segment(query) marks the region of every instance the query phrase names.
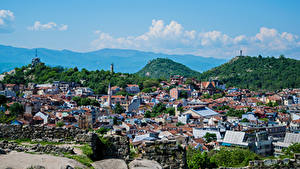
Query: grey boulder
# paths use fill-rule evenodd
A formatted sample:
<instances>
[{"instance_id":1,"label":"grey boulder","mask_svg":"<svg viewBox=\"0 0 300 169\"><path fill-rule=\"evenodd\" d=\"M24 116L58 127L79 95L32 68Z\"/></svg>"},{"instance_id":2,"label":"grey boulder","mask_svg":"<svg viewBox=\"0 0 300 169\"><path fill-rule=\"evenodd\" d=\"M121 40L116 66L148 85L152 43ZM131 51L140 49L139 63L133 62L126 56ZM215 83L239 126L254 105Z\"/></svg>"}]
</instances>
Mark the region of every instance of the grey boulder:
<instances>
[{"instance_id":1,"label":"grey boulder","mask_svg":"<svg viewBox=\"0 0 300 169\"><path fill-rule=\"evenodd\" d=\"M93 163L92 162L92 166L96 169L128 169L128 168L124 160L118 159L104 159L106 160L97 161Z\"/></svg>"},{"instance_id":2,"label":"grey boulder","mask_svg":"<svg viewBox=\"0 0 300 169\"><path fill-rule=\"evenodd\" d=\"M128 166L129 166L129 169L162 169L162 168L158 162L152 160L140 159L142 160L137 159L133 160L132 162L130 162Z\"/></svg>"}]
</instances>

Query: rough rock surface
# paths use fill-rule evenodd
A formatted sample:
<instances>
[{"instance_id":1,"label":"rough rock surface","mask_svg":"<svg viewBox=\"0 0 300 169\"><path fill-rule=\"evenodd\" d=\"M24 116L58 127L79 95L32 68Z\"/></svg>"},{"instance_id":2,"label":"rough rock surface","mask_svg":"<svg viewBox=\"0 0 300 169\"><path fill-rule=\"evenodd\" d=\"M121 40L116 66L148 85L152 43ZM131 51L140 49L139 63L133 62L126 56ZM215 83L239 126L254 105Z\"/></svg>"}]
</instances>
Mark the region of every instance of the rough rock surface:
<instances>
[{"instance_id":1,"label":"rough rock surface","mask_svg":"<svg viewBox=\"0 0 300 169\"><path fill-rule=\"evenodd\" d=\"M140 159L142 160L136 159L129 163L129 169L162 169L162 168L158 162L152 160Z\"/></svg>"},{"instance_id":2,"label":"rough rock surface","mask_svg":"<svg viewBox=\"0 0 300 169\"><path fill-rule=\"evenodd\" d=\"M68 140L73 140L79 142L90 142L91 137L87 130L83 130L76 128L61 128L57 127L37 126L39 125L33 126L24 126L12 125L0 124L0 138L20 139L24 138L37 139L41 139L44 141L58 141L60 142Z\"/></svg>"},{"instance_id":3,"label":"rough rock surface","mask_svg":"<svg viewBox=\"0 0 300 169\"><path fill-rule=\"evenodd\" d=\"M14 150L16 151L23 152L34 152L49 153L60 154L67 153L74 154L74 148L70 147L60 147L53 145L43 145L39 144L21 145L13 142L9 142L5 140L4 141L0 141L0 154L4 154Z\"/></svg>"},{"instance_id":4,"label":"rough rock surface","mask_svg":"<svg viewBox=\"0 0 300 169\"><path fill-rule=\"evenodd\" d=\"M92 162L92 166L96 169L128 169L127 165L124 160L118 159L104 159L106 160L97 161L93 163Z\"/></svg>"},{"instance_id":5,"label":"rough rock surface","mask_svg":"<svg viewBox=\"0 0 300 169\"><path fill-rule=\"evenodd\" d=\"M63 157L59 157L45 154L40 155L36 154L30 154L22 152L16 152L12 151L6 155L0 155L0 168L7 169L5 168L18 169L25 169L29 168L33 166L42 166L46 168L47 169L65 169L68 165L73 168L77 167L78 168L85 168L87 167L78 162L74 160Z\"/></svg>"}]
</instances>

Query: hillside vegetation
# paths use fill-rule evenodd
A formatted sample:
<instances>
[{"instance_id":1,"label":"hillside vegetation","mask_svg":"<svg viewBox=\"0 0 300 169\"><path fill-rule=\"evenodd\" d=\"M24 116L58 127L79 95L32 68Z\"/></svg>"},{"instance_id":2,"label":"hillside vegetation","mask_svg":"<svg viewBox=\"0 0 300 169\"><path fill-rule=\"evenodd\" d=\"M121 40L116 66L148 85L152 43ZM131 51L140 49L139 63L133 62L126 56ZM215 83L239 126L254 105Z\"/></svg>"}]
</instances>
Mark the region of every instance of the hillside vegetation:
<instances>
[{"instance_id":1,"label":"hillside vegetation","mask_svg":"<svg viewBox=\"0 0 300 169\"><path fill-rule=\"evenodd\" d=\"M83 86L88 87L94 90L96 94L106 94L107 92L108 84L111 83L111 86L117 85L124 88L128 84L138 84L143 89L143 82L152 81L148 78L143 78L138 76L134 74L122 73L112 73L108 71L100 70L93 71L89 71L86 69L79 70L78 67L72 68L53 67L47 66L43 63L41 63L32 68L31 65L20 67L22 68L15 68L15 73L10 75L6 75L2 83L9 84L9 83L14 84L27 84L31 82L39 84L48 83L55 81L60 81L82 83Z\"/></svg>"},{"instance_id":2,"label":"hillside vegetation","mask_svg":"<svg viewBox=\"0 0 300 169\"><path fill-rule=\"evenodd\" d=\"M196 77L200 76L200 73L191 69L184 65L180 63L175 62L170 59L164 58L159 58L152 60L143 68L139 71L138 70L137 75L144 77L147 76L153 78L168 78L173 75L181 75L185 77Z\"/></svg>"},{"instance_id":3,"label":"hillside vegetation","mask_svg":"<svg viewBox=\"0 0 300 169\"><path fill-rule=\"evenodd\" d=\"M262 89L275 90L285 88L295 88L300 87L300 61L295 59L285 58L283 55L278 58L270 57L262 57L260 56L256 57L244 56L240 56L234 58L230 61L217 67L205 72L200 75L201 79L207 79L211 78L218 79L225 83L228 87L233 86L243 88L258 89Z\"/></svg>"}]
</instances>

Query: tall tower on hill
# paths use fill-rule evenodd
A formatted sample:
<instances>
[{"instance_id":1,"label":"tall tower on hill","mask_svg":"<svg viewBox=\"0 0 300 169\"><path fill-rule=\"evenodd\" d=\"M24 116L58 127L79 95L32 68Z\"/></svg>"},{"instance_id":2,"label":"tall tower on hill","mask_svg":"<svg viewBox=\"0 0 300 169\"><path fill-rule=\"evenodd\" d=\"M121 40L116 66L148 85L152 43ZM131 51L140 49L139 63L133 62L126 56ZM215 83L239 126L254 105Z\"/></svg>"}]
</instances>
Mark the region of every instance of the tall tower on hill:
<instances>
[{"instance_id":1,"label":"tall tower on hill","mask_svg":"<svg viewBox=\"0 0 300 169\"><path fill-rule=\"evenodd\" d=\"M40 63L41 63L40 57L39 59L37 52L37 48L35 51L35 56L32 60L31 66L33 67Z\"/></svg>"},{"instance_id":2,"label":"tall tower on hill","mask_svg":"<svg viewBox=\"0 0 300 169\"><path fill-rule=\"evenodd\" d=\"M114 65L113 62L110 66L110 71L112 75L114 72Z\"/></svg>"}]
</instances>

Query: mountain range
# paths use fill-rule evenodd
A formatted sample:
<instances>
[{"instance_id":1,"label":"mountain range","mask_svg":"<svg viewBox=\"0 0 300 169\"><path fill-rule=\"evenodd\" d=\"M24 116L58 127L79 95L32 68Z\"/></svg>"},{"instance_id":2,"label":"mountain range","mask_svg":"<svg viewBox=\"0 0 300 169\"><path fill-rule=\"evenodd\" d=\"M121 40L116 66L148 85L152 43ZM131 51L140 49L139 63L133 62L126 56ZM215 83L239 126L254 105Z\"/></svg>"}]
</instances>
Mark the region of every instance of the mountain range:
<instances>
[{"instance_id":1,"label":"mountain range","mask_svg":"<svg viewBox=\"0 0 300 169\"><path fill-rule=\"evenodd\" d=\"M168 58L185 65L196 71L201 72L208 70L212 68L221 65L227 61L224 59L220 59L209 57L210 58L192 55L172 55L160 53L146 52L136 50L118 49L103 49L95 51L89 52L76 52L68 50L55 50L43 48L37 48L38 57L46 64L51 66L76 67L80 68L78 69L85 68L91 70L101 69L108 70L111 63L114 63L114 67L116 72L130 73L134 73L142 69L145 64L150 60L157 58ZM13 68L22 66L31 63L31 59L35 57L35 49L20 48L9 46L0 45L0 73L12 70Z\"/></svg>"}]
</instances>

